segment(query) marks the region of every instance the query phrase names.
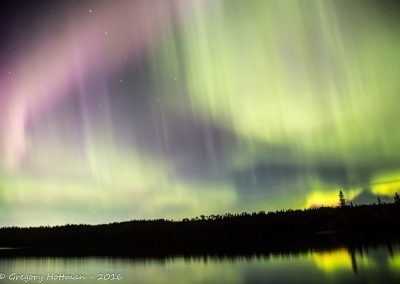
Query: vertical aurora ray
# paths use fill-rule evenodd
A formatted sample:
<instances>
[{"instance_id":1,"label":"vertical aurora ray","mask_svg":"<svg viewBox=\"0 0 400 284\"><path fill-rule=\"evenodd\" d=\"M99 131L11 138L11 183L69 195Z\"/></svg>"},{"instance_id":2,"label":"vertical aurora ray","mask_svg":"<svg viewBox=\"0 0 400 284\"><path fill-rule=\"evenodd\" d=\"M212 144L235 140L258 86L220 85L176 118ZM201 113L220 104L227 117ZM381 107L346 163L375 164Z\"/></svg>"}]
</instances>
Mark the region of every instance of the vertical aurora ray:
<instances>
[{"instance_id":1,"label":"vertical aurora ray","mask_svg":"<svg viewBox=\"0 0 400 284\"><path fill-rule=\"evenodd\" d=\"M231 170L248 173L243 187L249 187L249 183L268 191L277 186L263 179L274 180L273 173L282 174L286 180L292 179L294 184L285 181L285 187L303 188L295 183L307 184L302 190L292 193L301 195L313 188L331 188L331 196L339 187L354 188L358 193L387 168L398 169L400 137L398 133L396 105L399 97L399 86L400 59L398 52L400 46L398 12L397 5L389 1L381 5L371 2L354 1L348 5L341 1L254 1L248 2L235 1L227 3L223 1L211 2L194 2L193 16L187 19L178 40L168 42L157 61L165 64L170 72L155 72L157 76L168 83L170 73L180 74L187 87L187 97L194 113L199 119L211 120L237 134L242 143L232 155Z\"/></svg>"},{"instance_id":2,"label":"vertical aurora ray","mask_svg":"<svg viewBox=\"0 0 400 284\"><path fill-rule=\"evenodd\" d=\"M400 43L396 25L384 25L386 14L376 15L372 9L352 10L351 15L343 16L340 1L306 1L300 5L297 1L273 1L269 3L254 0L251 4L235 1L228 7L221 1L208 6L197 2L194 16L190 18L183 29L183 44L177 56L183 57L185 69L180 72L187 77L188 91L194 110L205 116L209 116L246 138L269 143L281 143L300 150L306 155L315 154L322 156L331 154L342 159L365 156L365 151L375 149L371 153L374 157L378 155L389 157L397 152L399 137L392 130L394 105L398 97L399 84L397 78L400 67L400 59L397 53ZM347 25L350 16L357 17L352 27Z\"/></svg>"},{"instance_id":3,"label":"vertical aurora ray","mask_svg":"<svg viewBox=\"0 0 400 284\"><path fill-rule=\"evenodd\" d=\"M400 139L398 121L399 84L400 65L399 8L395 1L293 1L139 1L84 1L72 4L44 1L32 8L32 13L5 19L4 41L0 44L0 182L1 224L23 225L74 222L103 222L135 218L179 218L231 211L280 209L332 203L339 188L344 188L348 197L354 197L367 187L375 194L393 194L399 174ZM22 3L5 10L13 15L26 4Z\"/></svg>"},{"instance_id":4,"label":"vertical aurora ray","mask_svg":"<svg viewBox=\"0 0 400 284\"><path fill-rule=\"evenodd\" d=\"M72 90L79 82L79 73L89 77L99 68L106 68L111 72L125 63L122 58L129 56L135 59L139 57L143 51L162 30L170 17L168 13L169 4L156 1L151 5L141 1L135 3L107 6L103 1L94 15L89 8L83 7L77 16L72 16L70 27L60 34L54 35L44 27L38 38L34 39L26 52L14 60L15 64L7 67L2 73L9 73L4 76L5 86L2 90L2 121L4 125L1 128L4 133L9 130L8 135L2 134L2 154L8 157L2 165L9 171L18 166L19 153L24 149L24 132L28 118L40 114L43 108L54 105L64 96L74 94ZM131 30L130 25L138 25L138 28ZM152 9L153 5L157 5L160 9ZM153 21L148 20L153 17Z\"/></svg>"}]
</instances>

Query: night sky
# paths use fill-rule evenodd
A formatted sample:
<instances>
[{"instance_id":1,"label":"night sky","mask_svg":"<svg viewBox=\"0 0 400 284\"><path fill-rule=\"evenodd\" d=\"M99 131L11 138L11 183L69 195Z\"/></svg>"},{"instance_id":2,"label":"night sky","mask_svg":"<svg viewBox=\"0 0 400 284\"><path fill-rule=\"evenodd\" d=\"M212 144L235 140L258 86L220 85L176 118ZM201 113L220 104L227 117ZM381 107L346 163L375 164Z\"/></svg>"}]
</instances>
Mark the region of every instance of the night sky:
<instances>
[{"instance_id":1,"label":"night sky","mask_svg":"<svg viewBox=\"0 0 400 284\"><path fill-rule=\"evenodd\" d=\"M396 0L362 1L273 0L233 1L158 0L128 1L13 1L0 1L0 225L49 225L71 223L98 223L146 218L176 219L229 212L272 210L338 204L338 190L343 190L348 200L366 192L376 195L391 195L400 189L400 7Z\"/></svg>"}]
</instances>

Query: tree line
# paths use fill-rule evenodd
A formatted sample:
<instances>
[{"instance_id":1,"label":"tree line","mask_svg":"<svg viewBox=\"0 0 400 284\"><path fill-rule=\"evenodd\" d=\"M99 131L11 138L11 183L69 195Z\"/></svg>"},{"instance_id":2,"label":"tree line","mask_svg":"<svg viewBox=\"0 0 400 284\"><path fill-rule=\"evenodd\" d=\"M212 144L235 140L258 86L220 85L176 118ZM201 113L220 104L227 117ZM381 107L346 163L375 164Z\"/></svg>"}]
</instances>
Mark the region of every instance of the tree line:
<instances>
[{"instance_id":1,"label":"tree line","mask_svg":"<svg viewBox=\"0 0 400 284\"><path fill-rule=\"evenodd\" d=\"M349 245L349 243L371 243L385 241L400 241L400 229L398 225L400 218L400 207L398 203L335 207L327 207L269 212L242 213L204 216L178 221L161 219L155 220L137 220L125 222L100 225L72 225L49 227L35 227L27 228L9 227L0 229L0 247L25 248L20 250L6 251L0 250L0 256L8 253L17 254L71 254L75 255L90 254L125 254L135 256L168 255L174 254L253 253L264 251L324 247L334 245Z\"/></svg>"}]
</instances>

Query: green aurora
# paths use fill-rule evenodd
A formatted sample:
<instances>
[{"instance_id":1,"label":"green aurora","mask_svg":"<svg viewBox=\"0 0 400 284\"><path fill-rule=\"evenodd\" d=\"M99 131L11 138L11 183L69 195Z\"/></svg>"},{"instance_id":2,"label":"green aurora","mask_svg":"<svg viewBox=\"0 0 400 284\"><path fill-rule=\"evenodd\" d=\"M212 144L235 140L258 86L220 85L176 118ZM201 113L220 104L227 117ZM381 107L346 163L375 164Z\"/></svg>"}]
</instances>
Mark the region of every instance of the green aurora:
<instances>
[{"instance_id":1,"label":"green aurora","mask_svg":"<svg viewBox=\"0 0 400 284\"><path fill-rule=\"evenodd\" d=\"M291 199L288 194L283 196L289 201L285 206L298 206L295 200L307 192L314 196L319 187L332 190L330 202L335 201L338 189L343 187L354 194L365 188L374 187L378 193L392 193L396 186L399 153L400 137L397 124L397 106L400 93L400 57L398 52L400 45L398 10L391 2L379 3L372 1L257 1L231 1L228 6L223 0L212 4L196 3L194 16L186 19L178 34L166 41L160 49L161 57L156 57L155 68L163 87L169 84L171 73L183 80L187 89L185 95L190 102L191 109L199 120L209 120L234 133L240 142L238 148L230 153L229 171L241 170L260 165L289 166L303 169L300 184L293 184L294 189L307 185ZM391 181L387 187L371 185ZM158 72L160 60L163 64L162 72ZM170 86L171 90L164 93L179 93ZM324 176L332 175L332 179L322 180ZM315 175L318 170L326 172Z\"/></svg>"},{"instance_id":2,"label":"green aurora","mask_svg":"<svg viewBox=\"0 0 400 284\"><path fill-rule=\"evenodd\" d=\"M340 1L296 0L210 1L169 1L137 4L84 1L68 9L61 4L57 21L47 14L49 2L44 1L31 16L38 31L29 39L28 21L14 18L12 26L21 21L19 35L10 34L18 46L1 68L0 121L0 225L40 225L74 223L98 223L140 218L181 218L229 212L272 210L337 204L339 189L350 199L367 189L378 195L391 195L400 189L400 81L400 8L396 1ZM30 49L43 48L41 41L49 42L49 59L53 53L58 65L50 75L43 67L40 53L29 53ZM46 99L35 94L38 84L42 90L53 90ZM69 26L67 31L49 28L49 24ZM146 16L130 20L135 8ZM58 41L73 48L56 49ZM127 39L135 30L133 43ZM7 85L14 72L16 79ZM18 68L25 70L18 78ZM2 45L1 54L7 54Z\"/></svg>"}]
</instances>

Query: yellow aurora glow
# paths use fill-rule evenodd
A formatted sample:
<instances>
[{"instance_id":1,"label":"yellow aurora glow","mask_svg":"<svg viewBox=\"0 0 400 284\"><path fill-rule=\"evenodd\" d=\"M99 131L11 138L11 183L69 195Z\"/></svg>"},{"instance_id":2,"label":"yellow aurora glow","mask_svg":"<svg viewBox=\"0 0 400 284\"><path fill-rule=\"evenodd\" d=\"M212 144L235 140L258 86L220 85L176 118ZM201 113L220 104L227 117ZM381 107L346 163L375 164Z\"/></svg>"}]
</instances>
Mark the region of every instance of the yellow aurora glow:
<instances>
[{"instance_id":1,"label":"yellow aurora glow","mask_svg":"<svg viewBox=\"0 0 400 284\"><path fill-rule=\"evenodd\" d=\"M399 81L400 67L399 9L390 1L337 1L257 0L251 1L140 0L136 1L81 1L73 5L66 1L37 4L29 14L16 7L4 12L8 22L0 47L2 62L0 71L0 225L60 224L78 222L94 223L137 218L182 218L214 213L284 209L337 205L339 189L350 199L365 191L378 195L393 195L400 187Z\"/></svg>"}]
</instances>

